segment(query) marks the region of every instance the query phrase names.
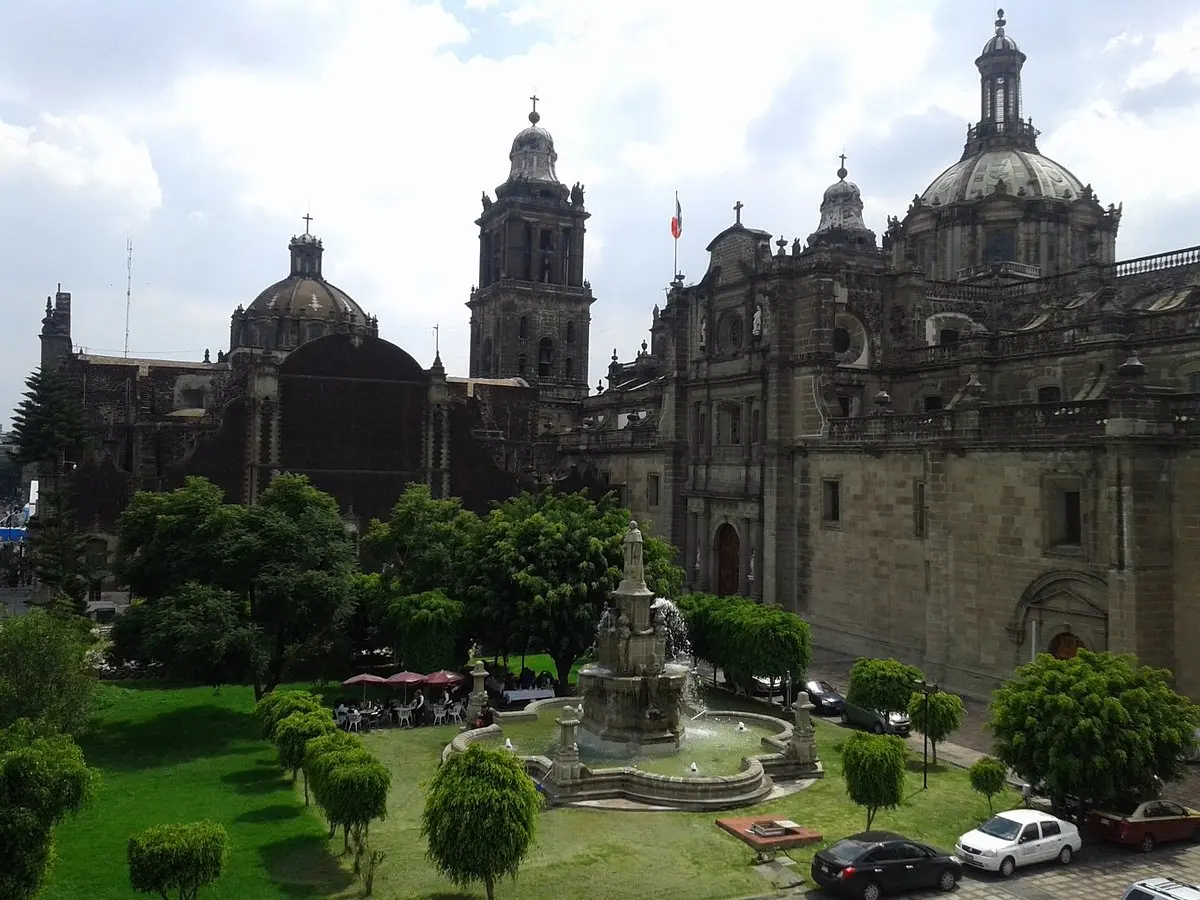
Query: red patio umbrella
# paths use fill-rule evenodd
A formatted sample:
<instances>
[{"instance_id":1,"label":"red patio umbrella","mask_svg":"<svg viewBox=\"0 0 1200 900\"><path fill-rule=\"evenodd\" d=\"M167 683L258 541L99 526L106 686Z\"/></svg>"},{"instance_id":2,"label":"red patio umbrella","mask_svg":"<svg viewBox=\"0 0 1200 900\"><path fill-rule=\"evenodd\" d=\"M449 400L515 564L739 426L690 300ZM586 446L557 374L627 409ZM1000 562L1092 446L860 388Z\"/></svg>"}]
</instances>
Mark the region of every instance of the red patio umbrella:
<instances>
[{"instance_id":1,"label":"red patio umbrella","mask_svg":"<svg viewBox=\"0 0 1200 900\"><path fill-rule=\"evenodd\" d=\"M366 686L369 684L382 684L387 683L385 679L379 676L368 673L362 673L351 677L342 682L343 686L348 687L356 685L362 685L363 689L363 699L365 702Z\"/></svg>"},{"instance_id":2,"label":"red patio umbrella","mask_svg":"<svg viewBox=\"0 0 1200 900\"><path fill-rule=\"evenodd\" d=\"M468 677L464 674L442 669L425 677L424 683L429 686L446 686L459 683Z\"/></svg>"},{"instance_id":3,"label":"red patio umbrella","mask_svg":"<svg viewBox=\"0 0 1200 900\"><path fill-rule=\"evenodd\" d=\"M385 679L385 683L391 686L403 686L405 701L407 704L407 686L421 684L426 681L427 676L419 673L407 671L403 671L394 674Z\"/></svg>"}]
</instances>

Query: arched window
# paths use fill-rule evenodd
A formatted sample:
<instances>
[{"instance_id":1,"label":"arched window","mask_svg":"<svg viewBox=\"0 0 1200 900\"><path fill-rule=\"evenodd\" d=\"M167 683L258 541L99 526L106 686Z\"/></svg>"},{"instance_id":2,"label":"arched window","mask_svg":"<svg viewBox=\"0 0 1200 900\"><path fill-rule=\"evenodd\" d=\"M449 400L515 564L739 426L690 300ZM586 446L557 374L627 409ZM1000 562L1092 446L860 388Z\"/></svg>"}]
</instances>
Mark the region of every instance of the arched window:
<instances>
[{"instance_id":1,"label":"arched window","mask_svg":"<svg viewBox=\"0 0 1200 900\"><path fill-rule=\"evenodd\" d=\"M492 350L492 340L489 338L484 341L483 348L480 358L480 376L486 377L491 373Z\"/></svg>"},{"instance_id":2,"label":"arched window","mask_svg":"<svg viewBox=\"0 0 1200 900\"><path fill-rule=\"evenodd\" d=\"M939 334L939 343L943 345L948 345L955 344L959 341L960 333L957 329L949 328L942 328Z\"/></svg>"},{"instance_id":3,"label":"arched window","mask_svg":"<svg viewBox=\"0 0 1200 900\"><path fill-rule=\"evenodd\" d=\"M574 322L568 322L566 328L566 342L572 345L575 341L575 326Z\"/></svg>"},{"instance_id":4,"label":"arched window","mask_svg":"<svg viewBox=\"0 0 1200 900\"><path fill-rule=\"evenodd\" d=\"M526 316L521 316L519 320L519 338L524 341L528 336L528 321Z\"/></svg>"},{"instance_id":5,"label":"arched window","mask_svg":"<svg viewBox=\"0 0 1200 900\"><path fill-rule=\"evenodd\" d=\"M553 364L553 343L550 337L543 337L539 343L538 356L538 373L539 377L544 378L550 377Z\"/></svg>"},{"instance_id":6,"label":"arched window","mask_svg":"<svg viewBox=\"0 0 1200 900\"><path fill-rule=\"evenodd\" d=\"M565 359L565 377L569 380L574 377L574 372L573 359L569 357Z\"/></svg>"},{"instance_id":7,"label":"arched window","mask_svg":"<svg viewBox=\"0 0 1200 900\"><path fill-rule=\"evenodd\" d=\"M526 375L527 365L527 357L522 353L518 358L518 373L520 377L524 377Z\"/></svg>"}]
</instances>

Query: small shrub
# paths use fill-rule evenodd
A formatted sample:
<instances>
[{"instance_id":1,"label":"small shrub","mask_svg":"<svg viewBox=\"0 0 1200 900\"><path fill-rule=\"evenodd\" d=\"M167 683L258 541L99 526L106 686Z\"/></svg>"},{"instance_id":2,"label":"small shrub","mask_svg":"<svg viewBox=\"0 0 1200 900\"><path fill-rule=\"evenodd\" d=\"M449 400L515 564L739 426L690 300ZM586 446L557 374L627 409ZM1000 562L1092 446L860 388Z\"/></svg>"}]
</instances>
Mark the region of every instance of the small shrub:
<instances>
[{"instance_id":1,"label":"small shrub","mask_svg":"<svg viewBox=\"0 0 1200 900\"><path fill-rule=\"evenodd\" d=\"M970 768L968 772L969 781L973 789L986 797L989 809L989 816L993 811L993 797L1003 792L1007 784L1008 768L1000 761L990 757L983 757L975 762Z\"/></svg>"},{"instance_id":2,"label":"small shrub","mask_svg":"<svg viewBox=\"0 0 1200 900\"><path fill-rule=\"evenodd\" d=\"M883 809L894 809L902 803L905 780L905 767L908 756L907 747L902 739L893 735L879 736L858 732L847 737L842 750L842 767L848 795L853 803L865 809L867 815L866 830L870 830L877 813Z\"/></svg>"},{"instance_id":3,"label":"small shrub","mask_svg":"<svg viewBox=\"0 0 1200 900\"><path fill-rule=\"evenodd\" d=\"M216 823L206 821L187 824L167 824L152 827L130 838L127 853L131 886L139 892L159 894L165 900L169 900L171 892L175 892L179 900L195 900L200 889L217 881L221 876L228 853L228 836L224 828Z\"/></svg>"}]
</instances>

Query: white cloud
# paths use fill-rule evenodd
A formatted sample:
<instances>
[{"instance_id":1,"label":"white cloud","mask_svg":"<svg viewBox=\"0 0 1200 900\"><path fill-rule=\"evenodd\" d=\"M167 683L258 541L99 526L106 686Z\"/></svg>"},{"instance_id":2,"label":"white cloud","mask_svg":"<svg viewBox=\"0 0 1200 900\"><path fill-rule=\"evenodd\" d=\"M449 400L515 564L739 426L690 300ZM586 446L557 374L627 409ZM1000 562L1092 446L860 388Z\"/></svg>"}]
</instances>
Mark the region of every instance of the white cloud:
<instances>
[{"instance_id":1,"label":"white cloud","mask_svg":"<svg viewBox=\"0 0 1200 900\"><path fill-rule=\"evenodd\" d=\"M1154 37L1151 59L1133 68L1127 80L1127 86L1132 89L1151 87L1165 83L1174 75L1181 73L1200 75L1200 15L1185 21L1181 26Z\"/></svg>"},{"instance_id":2,"label":"white cloud","mask_svg":"<svg viewBox=\"0 0 1200 900\"><path fill-rule=\"evenodd\" d=\"M132 139L112 121L97 115L57 115L43 114L34 126L21 126L0 122L0 179L22 180L34 178L70 192L88 192L106 202L116 203L120 213L112 217L128 227L141 223L162 204L162 192L148 146Z\"/></svg>"}]
</instances>

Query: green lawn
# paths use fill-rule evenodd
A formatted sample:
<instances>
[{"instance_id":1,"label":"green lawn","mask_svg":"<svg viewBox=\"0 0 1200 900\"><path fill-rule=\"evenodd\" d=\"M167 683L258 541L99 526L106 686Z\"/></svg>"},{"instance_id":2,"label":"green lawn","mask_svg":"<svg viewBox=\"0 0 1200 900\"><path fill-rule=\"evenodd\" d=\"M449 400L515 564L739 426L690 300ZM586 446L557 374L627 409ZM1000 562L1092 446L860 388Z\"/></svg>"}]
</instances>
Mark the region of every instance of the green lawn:
<instances>
[{"instance_id":1,"label":"green lawn","mask_svg":"<svg viewBox=\"0 0 1200 900\"><path fill-rule=\"evenodd\" d=\"M106 702L83 746L90 762L102 770L105 781L100 799L88 812L58 829L58 862L46 897L56 900L131 898L124 861L128 835L152 824L213 818L229 829L233 852L226 877L204 897L245 900L303 897L350 898L358 893L340 862L341 836L329 843L316 810L303 808L301 791L276 767L273 750L259 738L251 716L251 690L166 687L104 688ZM613 900L656 895L718 900L770 892L770 885L750 868L751 851L713 826L718 814L659 813L556 809L544 813L539 838L517 882L498 887L499 897L546 900L586 894ZM483 896L482 890L458 892L430 867L418 832L424 782L433 774L442 749L457 729L448 726L372 733L365 740L394 773L388 819L371 827L372 844L388 853L376 883L376 896L388 900L462 900ZM928 793L921 790L920 760L913 758L906 801L898 811L880 814L877 823L945 847L987 815L986 801L971 792L962 771L938 768L932 773ZM814 787L763 806L728 815L771 813L816 827L832 839L864 828L865 816L846 801L837 752L847 732L823 722L817 728L818 746L829 775ZM713 707L761 711L763 707L723 696ZM811 852L795 854L806 870Z\"/></svg>"},{"instance_id":2,"label":"green lawn","mask_svg":"<svg viewBox=\"0 0 1200 900\"><path fill-rule=\"evenodd\" d=\"M203 898L236 900L341 896L352 881L326 847L325 830L316 815L307 813L289 779L276 764L274 749L261 740L251 714L254 693L248 688L226 688L216 695L211 688L103 687L103 704L93 728L81 741L88 762L102 771L104 781L98 801L80 816L56 828L57 860L45 897L54 900L101 900L136 897L127 879L126 844L132 833L154 824L209 819L225 825L232 841L227 873L216 887L202 892Z\"/></svg>"}]
</instances>

